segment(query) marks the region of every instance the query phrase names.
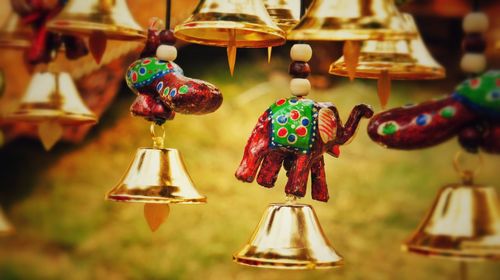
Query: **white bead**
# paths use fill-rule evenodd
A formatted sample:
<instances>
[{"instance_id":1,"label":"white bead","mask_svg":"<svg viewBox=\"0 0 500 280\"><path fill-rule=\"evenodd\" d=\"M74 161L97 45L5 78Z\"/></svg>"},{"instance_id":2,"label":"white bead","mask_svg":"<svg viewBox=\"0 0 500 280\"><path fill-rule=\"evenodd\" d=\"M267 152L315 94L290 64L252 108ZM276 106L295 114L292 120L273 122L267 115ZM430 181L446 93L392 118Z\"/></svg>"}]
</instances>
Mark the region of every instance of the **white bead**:
<instances>
[{"instance_id":1,"label":"white bead","mask_svg":"<svg viewBox=\"0 0 500 280\"><path fill-rule=\"evenodd\" d=\"M473 12L466 15L463 20L463 28L465 32L465 33L480 32L478 33L486 32L488 28L488 18L485 13L479 12Z\"/></svg>"},{"instance_id":2,"label":"white bead","mask_svg":"<svg viewBox=\"0 0 500 280\"><path fill-rule=\"evenodd\" d=\"M299 78L295 78L290 81L290 88L292 95L297 96L304 96L308 95L311 88L311 85L308 79Z\"/></svg>"},{"instance_id":3,"label":"white bead","mask_svg":"<svg viewBox=\"0 0 500 280\"><path fill-rule=\"evenodd\" d=\"M307 44L294 44L291 49L290 52L290 56L293 61L296 61L307 62L311 59L312 55L312 48Z\"/></svg>"},{"instance_id":4,"label":"white bead","mask_svg":"<svg viewBox=\"0 0 500 280\"><path fill-rule=\"evenodd\" d=\"M460 64L461 70L467 73L478 73L483 72L486 68L486 58L484 54L468 53L466 53L462 58Z\"/></svg>"},{"instance_id":5,"label":"white bead","mask_svg":"<svg viewBox=\"0 0 500 280\"><path fill-rule=\"evenodd\" d=\"M177 50L174 46L166 45L161 45L157 48L156 52L156 56L159 60L168 61L173 61L176 59L177 55Z\"/></svg>"}]
</instances>

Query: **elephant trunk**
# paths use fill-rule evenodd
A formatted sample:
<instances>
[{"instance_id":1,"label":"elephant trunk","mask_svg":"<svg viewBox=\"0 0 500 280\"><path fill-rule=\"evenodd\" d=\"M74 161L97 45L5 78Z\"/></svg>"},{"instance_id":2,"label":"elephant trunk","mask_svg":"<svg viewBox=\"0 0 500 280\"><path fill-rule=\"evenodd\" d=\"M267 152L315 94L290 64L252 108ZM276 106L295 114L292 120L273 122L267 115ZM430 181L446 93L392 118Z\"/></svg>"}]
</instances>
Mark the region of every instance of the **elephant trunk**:
<instances>
[{"instance_id":1,"label":"elephant trunk","mask_svg":"<svg viewBox=\"0 0 500 280\"><path fill-rule=\"evenodd\" d=\"M369 105L361 104L355 106L351 112L348 119L346 123L343 127L340 124L337 129L337 137L335 141L336 144L340 145L344 144L352 138L355 133L357 129L359 123L362 118L369 118L373 116L373 111Z\"/></svg>"}]
</instances>

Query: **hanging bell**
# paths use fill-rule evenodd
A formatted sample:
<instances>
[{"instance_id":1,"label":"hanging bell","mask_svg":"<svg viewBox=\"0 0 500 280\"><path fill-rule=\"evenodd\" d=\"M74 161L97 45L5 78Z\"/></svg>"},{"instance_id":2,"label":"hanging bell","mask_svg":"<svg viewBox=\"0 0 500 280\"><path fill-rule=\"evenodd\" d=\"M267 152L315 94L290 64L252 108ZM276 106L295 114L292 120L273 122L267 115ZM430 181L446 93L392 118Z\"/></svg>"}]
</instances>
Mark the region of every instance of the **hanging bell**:
<instances>
[{"instance_id":1,"label":"hanging bell","mask_svg":"<svg viewBox=\"0 0 500 280\"><path fill-rule=\"evenodd\" d=\"M300 19L300 10L301 0L265 0L263 1L268 13L272 19L282 30L287 31L294 27L298 23Z\"/></svg>"},{"instance_id":2,"label":"hanging bell","mask_svg":"<svg viewBox=\"0 0 500 280\"><path fill-rule=\"evenodd\" d=\"M442 188L428 213L419 227L403 245L403 250L423 255L445 257L462 260L478 260L489 259L500 260L500 205L498 201L498 195L494 187L482 185L468 184L454 184Z\"/></svg>"},{"instance_id":3,"label":"hanging bell","mask_svg":"<svg viewBox=\"0 0 500 280\"><path fill-rule=\"evenodd\" d=\"M3 211L0 206L0 236L3 236L12 234L14 231L14 229L10 222L9 222L5 216Z\"/></svg>"},{"instance_id":4,"label":"hanging bell","mask_svg":"<svg viewBox=\"0 0 500 280\"><path fill-rule=\"evenodd\" d=\"M418 35L414 38L409 40L387 41L381 41L371 40L363 42L357 66L354 73L354 77L376 79L380 78L382 72L386 71L391 79L398 80L440 79L445 77L445 69L438 63L433 58L425 46L413 17L409 14L402 14L410 29ZM342 57L330 65L329 73L334 75L345 76L350 76L343 55Z\"/></svg>"},{"instance_id":5,"label":"hanging bell","mask_svg":"<svg viewBox=\"0 0 500 280\"><path fill-rule=\"evenodd\" d=\"M139 24L135 21L130 12L125 0L73 0L68 3L58 15L47 23L47 28L52 31L72 35L80 35L89 36L96 32L101 32L105 34L107 39L116 40L139 40L145 38L145 34Z\"/></svg>"},{"instance_id":6,"label":"hanging bell","mask_svg":"<svg viewBox=\"0 0 500 280\"><path fill-rule=\"evenodd\" d=\"M180 154L176 149L156 148L139 148L134 159L123 177L117 185L112 190L107 193L106 198L108 200L124 202L159 203L169 204L169 203L192 204L206 203L206 197L199 194L195 188L193 183L185 167Z\"/></svg>"},{"instance_id":7,"label":"hanging bell","mask_svg":"<svg viewBox=\"0 0 500 280\"><path fill-rule=\"evenodd\" d=\"M305 269L328 268L343 265L343 259L329 243L322 230L316 215L311 205L286 203L288 204L270 204L263 216L252 237L246 245L239 251L233 255L233 260L237 263L250 266L269 268L286 269Z\"/></svg>"},{"instance_id":8,"label":"hanging bell","mask_svg":"<svg viewBox=\"0 0 500 280\"><path fill-rule=\"evenodd\" d=\"M31 43L31 32L28 26L22 24L18 15L11 10L6 18L6 19L0 27L0 48L5 48L22 49L30 47Z\"/></svg>"},{"instance_id":9,"label":"hanging bell","mask_svg":"<svg viewBox=\"0 0 500 280\"><path fill-rule=\"evenodd\" d=\"M209 45L223 47L233 46L239 48L261 48L281 45L285 43L285 32L279 28L273 21L267 12L262 0L234 0L230 1L216 0L201 0L194 12L185 22L176 26L174 32L175 36L180 39L188 42L205 45Z\"/></svg>"},{"instance_id":10,"label":"hanging bell","mask_svg":"<svg viewBox=\"0 0 500 280\"><path fill-rule=\"evenodd\" d=\"M288 33L287 38L290 40L322 40L326 41L367 40L394 40L411 38L417 35L409 31L408 28L400 16L396 6L392 0L374 0L370 1L358 0L313 0L310 7L297 25Z\"/></svg>"},{"instance_id":11,"label":"hanging bell","mask_svg":"<svg viewBox=\"0 0 500 280\"><path fill-rule=\"evenodd\" d=\"M82 100L70 75L65 72L58 73L48 72L39 72L34 74L26 92L15 111L3 117L3 121L8 122L30 122L34 123L55 122L61 125L76 125L94 123L98 120L96 117L86 106Z\"/></svg>"}]
</instances>

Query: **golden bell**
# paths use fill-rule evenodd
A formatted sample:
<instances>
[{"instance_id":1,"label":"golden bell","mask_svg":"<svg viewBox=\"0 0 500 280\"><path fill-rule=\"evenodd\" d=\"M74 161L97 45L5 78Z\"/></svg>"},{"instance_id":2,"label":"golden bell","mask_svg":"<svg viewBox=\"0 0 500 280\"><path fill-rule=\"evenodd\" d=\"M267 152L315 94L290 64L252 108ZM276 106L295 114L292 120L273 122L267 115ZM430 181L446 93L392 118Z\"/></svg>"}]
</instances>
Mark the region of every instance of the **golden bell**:
<instances>
[{"instance_id":1,"label":"golden bell","mask_svg":"<svg viewBox=\"0 0 500 280\"><path fill-rule=\"evenodd\" d=\"M23 25L20 21L19 16L11 10L5 20L0 27L0 48L12 48L17 49L28 48L31 44L31 32L28 26Z\"/></svg>"},{"instance_id":2,"label":"golden bell","mask_svg":"<svg viewBox=\"0 0 500 280\"><path fill-rule=\"evenodd\" d=\"M409 31L407 25L402 19L393 1L391 0L374 0L370 1L360 0L313 0L309 8L298 24L288 33L287 38L290 40L323 40L327 41L366 40L394 40L410 38L417 35Z\"/></svg>"},{"instance_id":3,"label":"golden bell","mask_svg":"<svg viewBox=\"0 0 500 280\"><path fill-rule=\"evenodd\" d=\"M419 32L413 17L409 14L403 14L403 18L411 29L419 35L413 39L393 41L377 41L373 40L363 42L358 64L355 73L355 77L377 79L381 76L382 71L386 71L391 79L400 80L441 79L445 77L445 69L438 63L433 58L425 46ZM343 56L330 65L329 73L341 76L348 76L348 70Z\"/></svg>"},{"instance_id":4,"label":"golden bell","mask_svg":"<svg viewBox=\"0 0 500 280\"><path fill-rule=\"evenodd\" d=\"M8 122L27 122L40 123L49 121L53 121L63 125L75 125L91 123L95 123L97 120L96 116L88 109L82 100L70 75L65 72L38 72L33 75L27 90L18 107L15 111L3 117L3 121Z\"/></svg>"},{"instance_id":5,"label":"golden bell","mask_svg":"<svg viewBox=\"0 0 500 280\"><path fill-rule=\"evenodd\" d=\"M162 203L166 204L170 203L193 204L206 203L206 197L199 194L195 188L191 179L185 167L180 154L176 149L156 148L139 148L134 159L123 177L118 184L110 191L106 194L106 199L115 201L126 202L155 203Z\"/></svg>"},{"instance_id":6,"label":"golden bell","mask_svg":"<svg viewBox=\"0 0 500 280\"><path fill-rule=\"evenodd\" d=\"M188 42L205 45L209 45L223 47L233 46L239 48L259 48L277 46L285 43L285 32L278 27L273 21L267 12L262 0L234 0L230 1L218 0L201 0L192 15L183 23L176 26L174 32L175 36L180 39Z\"/></svg>"},{"instance_id":7,"label":"golden bell","mask_svg":"<svg viewBox=\"0 0 500 280\"><path fill-rule=\"evenodd\" d=\"M3 210L0 207L0 236L3 236L12 234L14 231L14 229L10 222L7 219L4 214Z\"/></svg>"},{"instance_id":8,"label":"golden bell","mask_svg":"<svg viewBox=\"0 0 500 280\"><path fill-rule=\"evenodd\" d=\"M48 29L57 32L74 35L80 35L89 36L94 32L103 32L107 39L116 40L138 40L146 37L140 25L134 19L131 14L127 5L126 0L71 0L56 17L47 23Z\"/></svg>"},{"instance_id":9,"label":"golden bell","mask_svg":"<svg viewBox=\"0 0 500 280\"><path fill-rule=\"evenodd\" d=\"M305 269L328 268L343 265L343 259L330 244L325 236L314 211L310 205L300 204L288 204L270 204L263 216L252 237L246 245L239 251L233 255L233 260L238 263L244 265L268 268L287 269Z\"/></svg>"},{"instance_id":10,"label":"golden bell","mask_svg":"<svg viewBox=\"0 0 500 280\"><path fill-rule=\"evenodd\" d=\"M301 0L263 0L264 4L269 14L272 19L281 29L286 31L292 28L299 22L300 18L300 10Z\"/></svg>"},{"instance_id":11,"label":"golden bell","mask_svg":"<svg viewBox=\"0 0 500 280\"><path fill-rule=\"evenodd\" d=\"M497 194L494 188L490 186L462 184L452 184L441 189L432 207L417 230L403 245L403 249L409 252L430 256L446 257L461 260L476 260L489 259L500 260L500 207Z\"/></svg>"}]
</instances>

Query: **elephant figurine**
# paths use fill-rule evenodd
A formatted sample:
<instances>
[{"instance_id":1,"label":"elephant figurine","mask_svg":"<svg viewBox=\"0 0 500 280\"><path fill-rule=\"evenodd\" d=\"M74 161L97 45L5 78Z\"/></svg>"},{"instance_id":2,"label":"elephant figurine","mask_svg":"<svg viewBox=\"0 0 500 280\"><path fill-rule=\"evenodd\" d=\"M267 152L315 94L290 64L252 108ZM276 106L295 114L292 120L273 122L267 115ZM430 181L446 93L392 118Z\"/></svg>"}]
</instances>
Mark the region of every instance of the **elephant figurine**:
<instances>
[{"instance_id":1,"label":"elephant figurine","mask_svg":"<svg viewBox=\"0 0 500 280\"><path fill-rule=\"evenodd\" d=\"M148 29L148 40L144 49L141 54L141 58L132 63L129 67L126 74L126 81L129 88L137 94L137 97L131 106L130 110L134 116L139 116L143 117L149 121L153 121L159 124L163 124L167 120L173 120L175 113L190 114L205 114L213 112L219 108L222 103L223 98L219 89L213 85L205 81L185 77L182 69L172 61L164 61L154 55L155 50L159 45L167 43L172 44L176 41L171 31L167 30L157 31L152 29Z\"/></svg>"},{"instance_id":2,"label":"elephant figurine","mask_svg":"<svg viewBox=\"0 0 500 280\"><path fill-rule=\"evenodd\" d=\"M311 171L312 199L326 202L329 198L325 175L323 153L327 153L335 157L339 156L339 146L345 143L354 135L361 118L370 118L374 113L368 105L358 105L353 109L345 126L343 127L336 107L328 102L317 102L301 97L293 97L280 99L270 106L260 117L247 143L242 160L235 174L236 178L245 182L253 182L260 165L260 170L257 177L258 184L269 188L274 186L276 179L283 163L288 179L285 189L286 194L304 198L309 172Z\"/></svg>"},{"instance_id":3,"label":"elephant figurine","mask_svg":"<svg viewBox=\"0 0 500 280\"><path fill-rule=\"evenodd\" d=\"M456 135L462 147L469 152L476 153L480 147L487 153L500 154L500 70L491 70L478 77L466 80L459 85L453 94L443 99L425 102L418 105L410 105L392 109L375 115L371 120L368 126L368 133L372 140L386 147L405 150L418 149L434 146L451 138Z\"/></svg>"}]
</instances>

